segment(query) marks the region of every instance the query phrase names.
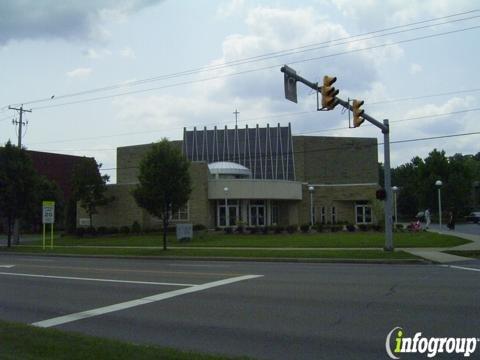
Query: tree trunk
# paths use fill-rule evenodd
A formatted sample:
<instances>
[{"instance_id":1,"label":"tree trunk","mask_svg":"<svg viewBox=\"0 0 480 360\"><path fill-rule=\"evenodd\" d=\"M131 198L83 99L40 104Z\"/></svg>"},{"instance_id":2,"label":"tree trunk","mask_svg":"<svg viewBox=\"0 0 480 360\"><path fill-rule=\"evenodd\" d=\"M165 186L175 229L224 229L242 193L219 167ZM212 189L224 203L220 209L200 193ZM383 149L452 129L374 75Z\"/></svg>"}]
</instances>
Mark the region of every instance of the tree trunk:
<instances>
[{"instance_id":1,"label":"tree trunk","mask_svg":"<svg viewBox=\"0 0 480 360\"><path fill-rule=\"evenodd\" d=\"M12 229L12 218L10 217L7 218L8 226L7 224L8 230L7 241L7 245L10 249L11 245Z\"/></svg>"},{"instance_id":2,"label":"tree trunk","mask_svg":"<svg viewBox=\"0 0 480 360\"><path fill-rule=\"evenodd\" d=\"M167 235L168 223L168 219L164 219L166 218L164 216L163 223L163 250L167 250Z\"/></svg>"},{"instance_id":3,"label":"tree trunk","mask_svg":"<svg viewBox=\"0 0 480 360\"><path fill-rule=\"evenodd\" d=\"M13 238L15 246L20 244L20 219L16 218L14 222L13 233Z\"/></svg>"}]
</instances>

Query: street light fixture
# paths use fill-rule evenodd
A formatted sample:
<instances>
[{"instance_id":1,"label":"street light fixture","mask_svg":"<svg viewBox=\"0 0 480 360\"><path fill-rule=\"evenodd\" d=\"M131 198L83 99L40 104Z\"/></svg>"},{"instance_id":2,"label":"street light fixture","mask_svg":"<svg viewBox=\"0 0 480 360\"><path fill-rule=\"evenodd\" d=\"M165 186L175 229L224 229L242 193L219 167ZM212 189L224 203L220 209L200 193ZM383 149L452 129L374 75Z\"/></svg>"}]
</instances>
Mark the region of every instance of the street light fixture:
<instances>
[{"instance_id":1,"label":"street light fixture","mask_svg":"<svg viewBox=\"0 0 480 360\"><path fill-rule=\"evenodd\" d=\"M392 189L394 196L394 221L395 227L396 229L397 221L397 193L399 189L397 186L393 186Z\"/></svg>"},{"instance_id":2,"label":"street light fixture","mask_svg":"<svg viewBox=\"0 0 480 360\"><path fill-rule=\"evenodd\" d=\"M310 193L310 223L312 227L314 223L313 203L313 196L314 188L313 186L309 186L308 189Z\"/></svg>"},{"instance_id":3,"label":"street light fixture","mask_svg":"<svg viewBox=\"0 0 480 360\"><path fill-rule=\"evenodd\" d=\"M227 198L229 189L228 187L224 187L225 199L225 226L228 227L229 225L228 208L228 200Z\"/></svg>"},{"instance_id":4,"label":"street light fixture","mask_svg":"<svg viewBox=\"0 0 480 360\"><path fill-rule=\"evenodd\" d=\"M438 200L439 218L439 225L441 231L442 225L442 216L441 197L441 188L443 184L441 180L437 180L435 183L438 189Z\"/></svg>"}]
</instances>

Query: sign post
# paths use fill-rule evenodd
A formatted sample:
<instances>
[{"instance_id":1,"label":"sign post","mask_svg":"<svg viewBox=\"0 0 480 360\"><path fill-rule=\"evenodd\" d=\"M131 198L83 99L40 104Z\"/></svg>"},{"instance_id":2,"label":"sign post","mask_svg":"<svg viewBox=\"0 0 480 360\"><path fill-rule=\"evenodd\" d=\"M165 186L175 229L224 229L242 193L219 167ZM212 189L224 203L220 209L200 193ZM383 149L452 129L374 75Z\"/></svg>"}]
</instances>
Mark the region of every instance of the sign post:
<instances>
[{"instance_id":1,"label":"sign post","mask_svg":"<svg viewBox=\"0 0 480 360\"><path fill-rule=\"evenodd\" d=\"M50 248L53 249L53 239L55 212L55 202L53 201L43 201L42 204L42 213L43 235L43 249L45 249L46 241L45 242L46 228L46 224L50 224Z\"/></svg>"}]
</instances>

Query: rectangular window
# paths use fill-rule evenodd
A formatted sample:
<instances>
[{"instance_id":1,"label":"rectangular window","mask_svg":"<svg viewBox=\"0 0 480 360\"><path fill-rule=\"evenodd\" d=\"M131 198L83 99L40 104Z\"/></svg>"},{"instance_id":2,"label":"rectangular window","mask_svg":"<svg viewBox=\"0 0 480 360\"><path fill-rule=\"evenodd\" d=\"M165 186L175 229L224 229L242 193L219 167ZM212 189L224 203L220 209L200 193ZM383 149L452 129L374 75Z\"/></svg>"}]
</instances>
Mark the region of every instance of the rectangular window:
<instances>
[{"instance_id":1,"label":"rectangular window","mask_svg":"<svg viewBox=\"0 0 480 360\"><path fill-rule=\"evenodd\" d=\"M276 202L272 202L271 205L271 224L273 225L277 225L279 220L279 207L277 203Z\"/></svg>"},{"instance_id":2,"label":"rectangular window","mask_svg":"<svg viewBox=\"0 0 480 360\"><path fill-rule=\"evenodd\" d=\"M322 206L321 209L321 222L322 224L326 224L326 210L325 206Z\"/></svg>"},{"instance_id":3,"label":"rectangular window","mask_svg":"<svg viewBox=\"0 0 480 360\"><path fill-rule=\"evenodd\" d=\"M189 202L187 202L184 206L180 207L176 212L170 215L170 220L175 221L185 221L189 220Z\"/></svg>"},{"instance_id":4,"label":"rectangular window","mask_svg":"<svg viewBox=\"0 0 480 360\"><path fill-rule=\"evenodd\" d=\"M359 224L371 224L373 220L372 217L372 209L370 205L360 204L357 203L357 205L355 205L355 213L356 223Z\"/></svg>"},{"instance_id":5,"label":"rectangular window","mask_svg":"<svg viewBox=\"0 0 480 360\"><path fill-rule=\"evenodd\" d=\"M332 224L336 224L337 219L336 214L336 208L337 207L333 206L331 208L331 220Z\"/></svg>"}]
</instances>

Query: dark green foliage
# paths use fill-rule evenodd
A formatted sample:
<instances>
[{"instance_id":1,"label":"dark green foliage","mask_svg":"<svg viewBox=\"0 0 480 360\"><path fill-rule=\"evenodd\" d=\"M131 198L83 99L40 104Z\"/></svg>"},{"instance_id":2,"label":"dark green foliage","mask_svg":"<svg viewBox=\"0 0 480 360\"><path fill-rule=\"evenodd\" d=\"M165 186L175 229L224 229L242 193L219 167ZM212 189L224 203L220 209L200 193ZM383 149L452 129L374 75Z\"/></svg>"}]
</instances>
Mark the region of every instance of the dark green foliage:
<instances>
[{"instance_id":1,"label":"dark green foliage","mask_svg":"<svg viewBox=\"0 0 480 360\"><path fill-rule=\"evenodd\" d=\"M130 232L130 227L128 226L121 226L120 229L120 233L125 234L123 235L128 235Z\"/></svg>"},{"instance_id":2,"label":"dark green foliage","mask_svg":"<svg viewBox=\"0 0 480 360\"><path fill-rule=\"evenodd\" d=\"M107 227L103 226L101 226L97 228L97 234L100 236L105 235L109 232L108 231Z\"/></svg>"},{"instance_id":3,"label":"dark green foliage","mask_svg":"<svg viewBox=\"0 0 480 360\"><path fill-rule=\"evenodd\" d=\"M324 224L320 223L317 223L314 225L317 232L323 232L324 230Z\"/></svg>"},{"instance_id":4,"label":"dark green foliage","mask_svg":"<svg viewBox=\"0 0 480 360\"><path fill-rule=\"evenodd\" d=\"M109 227L108 229L108 233L111 234L117 234L119 233L119 229L116 227Z\"/></svg>"},{"instance_id":5,"label":"dark green foliage","mask_svg":"<svg viewBox=\"0 0 480 360\"><path fill-rule=\"evenodd\" d=\"M226 227L225 226L224 231L226 234L231 234L233 233L233 229L230 227Z\"/></svg>"},{"instance_id":6,"label":"dark green foliage","mask_svg":"<svg viewBox=\"0 0 480 360\"><path fill-rule=\"evenodd\" d=\"M275 235L276 234L280 234L284 232L285 231L285 227L280 225L276 225L274 228Z\"/></svg>"},{"instance_id":7,"label":"dark green foliage","mask_svg":"<svg viewBox=\"0 0 480 360\"><path fill-rule=\"evenodd\" d=\"M352 232L356 231L355 230L355 226L350 224L348 224L347 227L347 231Z\"/></svg>"},{"instance_id":8,"label":"dark green foliage","mask_svg":"<svg viewBox=\"0 0 480 360\"><path fill-rule=\"evenodd\" d=\"M137 234L141 233L141 227L138 221L134 221L131 227L131 232L135 234Z\"/></svg>"},{"instance_id":9,"label":"dark green foliage","mask_svg":"<svg viewBox=\"0 0 480 360\"><path fill-rule=\"evenodd\" d=\"M140 163L139 178L139 185L133 190L133 195L138 205L147 210L150 214L162 219L163 225L163 235L164 251L167 247L166 236L171 214L175 212L188 201L191 191L191 181L189 173L189 162L183 155L180 150L166 139L164 139L158 143L153 145L151 149L145 156Z\"/></svg>"},{"instance_id":10,"label":"dark green foliage","mask_svg":"<svg viewBox=\"0 0 480 360\"><path fill-rule=\"evenodd\" d=\"M194 225L193 226L193 231L201 231L206 230L206 226L202 224L196 224Z\"/></svg>"},{"instance_id":11,"label":"dark green foliage","mask_svg":"<svg viewBox=\"0 0 480 360\"><path fill-rule=\"evenodd\" d=\"M310 225L308 224L302 224L300 227L300 229L302 233L306 233L309 232L310 228Z\"/></svg>"},{"instance_id":12,"label":"dark green foliage","mask_svg":"<svg viewBox=\"0 0 480 360\"><path fill-rule=\"evenodd\" d=\"M408 219L412 219L417 212L430 208L432 215L438 212L438 197L435 181L440 180L444 183L441 189L442 195L442 207L445 211L449 209L455 212L460 216L465 215L476 202L472 195L474 181L480 179L480 155L468 155L456 154L450 157L446 156L444 151L434 149L424 160L417 156L408 163L400 166L392 170L392 184L400 188L397 199L399 213Z\"/></svg>"},{"instance_id":13,"label":"dark green foliage","mask_svg":"<svg viewBox=\"0 0 480 360\"><path fill-rule=\"evenodd\" d=\"M105 193L107 189L106 184L109 178L109 175L101 175L99 169L102 165L96 163L95 159L83 157L75 167L73 171L73 179L72 183L73 191L73 198L80 202L80 206L86 211L90 219L90 226L93 227L93 215L97 213L97 207L106 205L110 202L114 200L112 197L106 197Z\"/></svg>"},{"instance_id":14,"label":"dark green foliage","mask_svg":"<svg viewBox=\"0 0 480 360\"><path fill-rule=\"evenodd\" d=\"M250 234L257 234L258 230L258 228L256 227L251 227L246 230L248 230Z\"/></svg>"},{"instance_id":15,"label":"dark green foliage","mask_svg":"<svg viewBox=\"0 0 480 360\"><path fill-rule=\"evenodd\" d=\"M37 176L29 156L25 150L12 145L9 141L4 147L0 148L0 218L6 218L8 241L8 245L10 248L13 228L15 219L27 216L35 206L35 198L37 183Z\"/></svg>"},{"instance_id":16,"label":"dark green foliage","mask_svg":"<svg viewBox=\"0 0 480 360\"><path fill-rule=\"evenodd\" d=\"M296 225L288 225L286 228L287 233L291 234L295 233L298 229L298 226Z\"/></svg>"},{"instance_id":17,"label":"dark green foliage","mask_svg":"<svg viewBox=\"0 0 480 360\"><path fill-rule=\"evenodd\" d=\"M81 227L77 228L76 227L75 233L77 237L83 237L85 234L85 228Z\"/></svg>"}]
</instances>

